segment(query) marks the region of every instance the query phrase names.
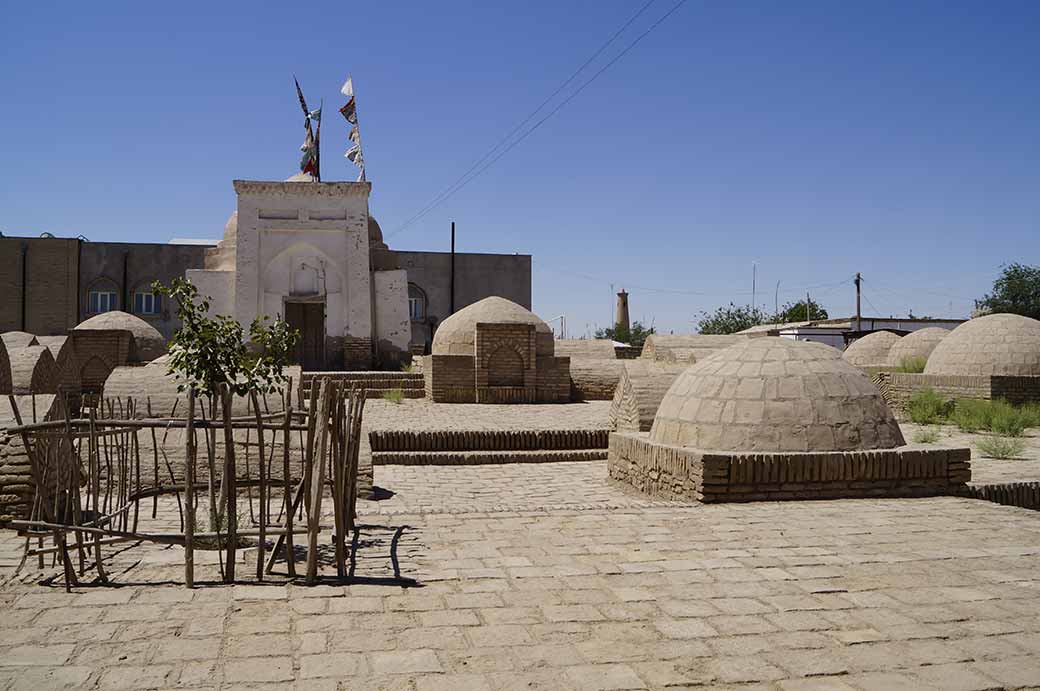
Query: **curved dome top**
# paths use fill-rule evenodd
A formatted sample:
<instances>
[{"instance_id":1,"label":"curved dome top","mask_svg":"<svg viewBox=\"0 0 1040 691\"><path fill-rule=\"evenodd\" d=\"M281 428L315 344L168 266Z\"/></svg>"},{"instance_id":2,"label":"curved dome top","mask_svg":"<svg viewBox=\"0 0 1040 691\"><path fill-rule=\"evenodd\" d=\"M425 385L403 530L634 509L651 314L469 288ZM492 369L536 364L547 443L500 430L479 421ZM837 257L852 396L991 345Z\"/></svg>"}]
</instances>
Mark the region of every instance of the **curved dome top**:
<instances>
[{"instance_id":1,"label":"curved dome top","mask_svg":"<svg viewBox=\"0 0 1040 691\"><path fill-rule=\"evenodd\" d=\"M936 327L929 327L914 331L901 338L891 346L887 356L886 365L894 367L901 366L905 360L912 358L922 358L927 359L938 344L951 332L947 329Z\"/></svg>"},{"instance_id":2,"label":"curved dome top","mask_svg":"<svg viewBox=\"0 0 1040 691\"><path fill-rule=\"evenodd\" d=\"M136 356L132 358L139 362L148 362L161 355L167 351L166 341L162 334L152 326L138 317L121 311L109 311L97 315L82 322L77 326L75 330L123 330L128 331L133 335L136 349Z\"/></svg>"},{"instance_id":3,"label":"curved dome top","mask_svg":"<svg viewBox=\"0 0 1040 691\"><path fill-rule=\"evenodd\" d=\"M929 359L925 369L926 374L946 375L1019 376L1040 376L1040 321L1015 314L992 314L972 319L958 326L936 346Z\"/></svg>"},{"instance_id":4,"label":"curved dome top","mask_svg":"<svg viewBox=\"0 0 1040 691\"><path fill-rule=\"evenodd\" d=\"M370 249L388 249L388 245L384 241L380 225L373 215L368 215L368 237Z\"/></svg>"},{"instance_id":5,"label":"curved dome top","mask_svg":"<svg viewBox=\"0 0 1040 691\"><path fill-rule=\"evenodd\" d=\"M836 350L821 344L774 337L764 337L736 343L691 366L677 378L662 400L649 437L659 443L709 450L740 452L818 452L889 448L905 444L900 429L876 387L863 371L845 361Z\"/></svg>"},{"instance_id":6,"label":"curved dome top","mask_svg":"<svg viewBox=\"0 0 1040 691\"><path fill-rule=\"evenodd\" d=\"M7 348L19 348L34 345L39 345L37 337L33 334L22 331L9 331L3 333L0 337Z\"/></svg>"},{"instance_id":7,"label":"curved dome top","mask_svg":"<svg viewBox=\"0 0 1040 691\"><path fill-rule=\"evenodd\" d=\"M477 323L533 324L535 328L536 336L536 355L554 355L553 333L549 326L533 313L520 305L502 297L491 296L465 307L444 320L437 329L433 339L431 351L433 355L474 355L474 336Z\"/></svg>"},{"instance_id":8,"label":"curved dome top","mask_svg":"<svg viewBox=\"0 0 1040 691\"><path fill-rule=\"evenodd\" d=\"M842 355L847 362L860 367L874 367L886 365L889 351L900 339L898 335L888 331L876 331L858 339L849 346Z\"/></svg>"}]
</instances>

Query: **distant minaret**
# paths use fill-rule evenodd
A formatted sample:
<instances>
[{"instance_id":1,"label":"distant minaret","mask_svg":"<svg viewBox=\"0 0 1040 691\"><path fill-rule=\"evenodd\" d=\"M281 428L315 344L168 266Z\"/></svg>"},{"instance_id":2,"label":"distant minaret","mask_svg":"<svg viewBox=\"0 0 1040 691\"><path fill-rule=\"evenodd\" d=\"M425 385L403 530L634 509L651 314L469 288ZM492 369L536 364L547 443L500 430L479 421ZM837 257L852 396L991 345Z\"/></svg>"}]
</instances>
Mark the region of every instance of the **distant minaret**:
<instances>
[{"instance_id":1,"label":"distant minaret","mask_svg":"<svg viewBox=\"0 0 1040 691\"><path fill-rule=\"evenodd\" d=\"M630 323L628 297L628 293L623 289L617 295L617 302L615 324L616 331L629 331L630 327Z\"/></svg>"}]
</instances>

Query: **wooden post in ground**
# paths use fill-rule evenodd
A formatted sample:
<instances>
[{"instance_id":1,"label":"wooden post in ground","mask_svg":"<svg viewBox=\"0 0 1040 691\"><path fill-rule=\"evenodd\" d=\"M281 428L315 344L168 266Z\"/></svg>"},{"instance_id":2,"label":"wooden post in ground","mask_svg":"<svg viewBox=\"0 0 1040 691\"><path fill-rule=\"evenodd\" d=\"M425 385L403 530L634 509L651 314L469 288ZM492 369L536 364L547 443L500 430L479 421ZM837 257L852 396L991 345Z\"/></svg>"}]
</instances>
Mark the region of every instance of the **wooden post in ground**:
<instances>
[{"instance_id":1,"label":"wooden post in ground","mask_svg":"<svg viewBox=\"0 0 1040 691\"><path fill-rule=\"evenodd\" d=\"M251 392L250 394L257 424L259 456L258 462L259 484L259 529L257 571L257 581L263 581L264 569L264 559L266 544L266 532L268 520L267 511L267 479L263 420L259 407L258 398L256 392Z\"/></svg>"},{"instance_id":2,"label":"wooden post in ground","mask_svg":"<svg viewBox=\"0 0 1040 691\"><path fill-rule=\"evenodd\" d=\"M318 556L318 538L320 530L322 497L324 486L324 460L328 445L328 441L331 389L327 378L322 378L320 387L314 435L317 449L308 460L309 471L308 522L308 548L306 582L311 585L317 582ZM313 443L309 445L314 450Z\"/></svg>"},{"instance_id":3,"label":"wooden post in ground","mask_svg":"<svg viewBox=\"0 0 1040 691\"><path fill-rule=\"evenodd\" d=\"M221 390L224 425L225 454L223 483L226 488L226 505L225 509L227 529L227 545L225 557L225 582L233 583L235 579L235 561L237 549L237 483L235 457L234 433L231 422L232 414L232 393L229 385L225 384Z\"/></svg>"},{"instance_id":4,"label":"wooden post in ground","mask_svg":"<svg viewBox=\"0 0 1040 691\"><path fill-rule=\"evenodd\" d=\"M195 508L195 462L196 450L194 426L195 398L195 389L188 388L185 454L185 510L186 514L184 522L185 550L185 586L190 589L194 587L194 538L196 513ZM153 441L155 437L153 429Z\"/></svg>"}]
</instances>

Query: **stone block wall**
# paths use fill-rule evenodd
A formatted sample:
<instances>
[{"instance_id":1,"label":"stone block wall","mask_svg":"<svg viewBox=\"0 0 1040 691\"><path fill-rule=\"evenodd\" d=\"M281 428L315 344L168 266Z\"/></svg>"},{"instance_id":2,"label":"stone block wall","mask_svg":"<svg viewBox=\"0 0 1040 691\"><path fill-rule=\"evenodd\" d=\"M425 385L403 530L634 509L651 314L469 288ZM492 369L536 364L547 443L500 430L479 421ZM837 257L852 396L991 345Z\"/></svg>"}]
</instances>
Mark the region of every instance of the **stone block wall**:
<instances>
[{"instance_id":1,"label":"stone block wall","mask_svg":"<svg viewBox=\"0 0 1040 691\"><path fill-rule=\"evenodd\" d=\"M654 443L639 433L611 433L608 454L608 469L611 478L651 495L676 500L711 502L732 502L870 497L895 497L964 494L970 475L970 449L898 449L844 452L747 454L708 452Z\"/></svg>"}]
</instances>

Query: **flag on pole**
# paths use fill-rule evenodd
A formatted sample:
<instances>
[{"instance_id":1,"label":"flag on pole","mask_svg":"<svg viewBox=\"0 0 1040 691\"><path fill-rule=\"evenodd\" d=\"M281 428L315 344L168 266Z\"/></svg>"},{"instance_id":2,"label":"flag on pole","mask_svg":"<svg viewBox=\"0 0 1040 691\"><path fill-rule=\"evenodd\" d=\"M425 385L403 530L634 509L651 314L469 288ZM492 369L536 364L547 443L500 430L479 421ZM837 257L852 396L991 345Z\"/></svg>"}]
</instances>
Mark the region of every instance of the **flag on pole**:
<instances>
[{"instance_id":1,"label":"flag on pole","mask_svg":"<svg viewBox=\"0 0 1040 691\"><path fill-rule=\"evenodd\" d=\"M341 88L341 93L348 98L347 103L340 108L340 112L343 116L352 126L348 135L348 139L351 144L344 156L359 168L358 182L365 181L365 165L359 129L356 103L352 76L349 76Z\"/></svg>"},{"instance_id":2,"label":"flag on pole","mask_svg":"<svg viewBox=\"0 0 1040 691\"><path fill-rule=\"evenodd\" d=\"M300 162L300 171L312 175L316 180L320 180L319 142L314 133L311 124L312 119L319 124L319 133L321 108L313 112L308 109L302 90L294 75L294 82L301 109L305 116L305 142L300 148L302 154Z\"/></svg>"}]
</instances>

